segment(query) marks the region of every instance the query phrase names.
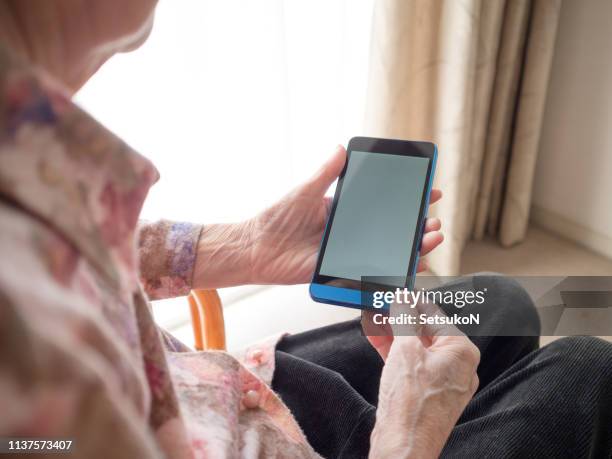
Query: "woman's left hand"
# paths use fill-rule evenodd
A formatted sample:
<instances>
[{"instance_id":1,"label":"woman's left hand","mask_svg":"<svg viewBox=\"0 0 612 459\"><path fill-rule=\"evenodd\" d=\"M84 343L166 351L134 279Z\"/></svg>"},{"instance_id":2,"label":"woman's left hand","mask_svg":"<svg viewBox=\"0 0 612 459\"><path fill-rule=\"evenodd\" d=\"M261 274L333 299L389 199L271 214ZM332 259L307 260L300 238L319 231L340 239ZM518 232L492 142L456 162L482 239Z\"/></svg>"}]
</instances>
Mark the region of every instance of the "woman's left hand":
<instances>
[{"instance_id":1,"label":"woman's left hand","mask_svg":"<svg viewBox=\"0 0 612 459\"><path fill-rule=\"evenodd\" d=\"M346 160L346 150L340 145L334 154L313 177L295 189L277 203L251 219L237 224L219 224L205 225L198 244L196 261L193 278L193 288L217 288L248 284L294 284L310 282L313 273L322 236L333 199L324 195L342 171ZM422 257L439 245L443 241L440 219L430 217L426 222L420 253ZM442 196L441 191L435 189L431 191L430 204L436 203ZM420 259L418 268L419 272L427 269L425 261Z\"/></svg>"},{"instance_id":2,"label":"woman's left hand","mask_svg":"<svg viewBox=\"0 0 612 459\"><path fill-rule=\"evenodd\" d=\"M318 252L326 222L330 211L332 198L324 196L326 192L342 171L346 160L346 149L339 145L334 154L311 179L291 192L277 203L264 211L248 222L247 226L251 243L250 248L251 284L294 284L310 282L314 271ZM440 220L436 218L429 218L426 223L420 254L424 256L440 244L443 239ZM436 203L442 196L442 191L435 189L431 191L430 204ZM418 268L419 273L427 268L425 262L421 258Z\"/></svg>"}]
</instances>

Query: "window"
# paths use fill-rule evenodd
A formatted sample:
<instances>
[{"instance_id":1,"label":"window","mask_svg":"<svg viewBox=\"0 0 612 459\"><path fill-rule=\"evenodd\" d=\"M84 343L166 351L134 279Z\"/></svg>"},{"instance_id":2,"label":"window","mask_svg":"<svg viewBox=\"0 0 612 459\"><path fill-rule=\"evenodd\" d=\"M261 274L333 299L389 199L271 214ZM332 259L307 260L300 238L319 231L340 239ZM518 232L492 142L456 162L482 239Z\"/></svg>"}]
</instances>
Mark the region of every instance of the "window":
<instances>
[{"instance_id":1,"label":"window","mask_svg":"<svg viewBox=\"0 0 612 459\"><path fill-rule=\"evenodd\" d=\"M228 222L248 218L276 200L309 175L332 153L336 145L362 133L373 0L319 0L311 2L234 0L185 0L178 2L162 0L158 6L154 28L148 41L137 51L112 58L77 95L76 100L102 122L157 165L162 178L153 188L143 210L143 219L163 218L203 222ZM185 299L180 299L181 306L169 308L157 317L161 324L172 328L188 319ZM226 305L254 289L240 288L222 292Z\"/></svg>"}]
</instances>

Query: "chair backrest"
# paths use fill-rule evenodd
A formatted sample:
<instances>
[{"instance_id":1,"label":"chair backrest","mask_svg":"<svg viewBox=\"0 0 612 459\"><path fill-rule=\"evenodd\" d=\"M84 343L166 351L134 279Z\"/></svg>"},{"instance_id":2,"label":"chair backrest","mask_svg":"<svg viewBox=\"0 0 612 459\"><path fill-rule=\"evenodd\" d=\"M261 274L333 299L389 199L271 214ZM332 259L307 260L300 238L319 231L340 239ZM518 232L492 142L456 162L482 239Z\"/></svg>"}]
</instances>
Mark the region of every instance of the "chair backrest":
<instances>
[{"instance_id":1,"label":"chair backrest","mask_svg":"<svg viewBox=\"0 0 612 459\"><path fill-rule=\"evenodd\" d=\"M223 309L221 300L216 290L201 290L197 289L191 291L188 297L190 308L192 325L194 336L194 346L196 350L226 350L226 342Z\"/></svg>"}]
</instances>

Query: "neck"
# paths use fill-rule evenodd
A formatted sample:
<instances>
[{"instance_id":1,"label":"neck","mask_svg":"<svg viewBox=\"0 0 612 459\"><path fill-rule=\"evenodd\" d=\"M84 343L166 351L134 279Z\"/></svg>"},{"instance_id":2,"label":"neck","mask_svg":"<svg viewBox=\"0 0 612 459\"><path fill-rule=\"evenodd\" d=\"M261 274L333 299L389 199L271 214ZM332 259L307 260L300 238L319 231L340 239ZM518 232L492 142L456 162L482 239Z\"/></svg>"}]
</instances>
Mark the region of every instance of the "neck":
<instances>
[{"instance_id":1,"label":"neck","mask_svg":"<svg viewBox=\"0 0 612 459\"><path fill-rule=\"evenodd\" d=\"M64 85L70 92L75 92L87 79L86 75L92 74L91 65L84 65L83 54L79 49L84 49L82 42L79 47L69 46L64 37L66 21L63 21L65 11L52 1L38 2L35 9L28 1L16 1L6 0L0 2L0 42L12 52L33 65L42 69Z\"/></svg>"},{"instance_id":2,"label":"neck","mask_svg":"<svg viewBox=\"0 0 612 459\"><path fill-rule=\"evenodd\" d=\"M22 25L18 19L18 14L16 10L17 5L11 2L0 2L0 42L15 53L26 59L31 60L31 54L22 29Z\"/></svg>"}]
</instances>

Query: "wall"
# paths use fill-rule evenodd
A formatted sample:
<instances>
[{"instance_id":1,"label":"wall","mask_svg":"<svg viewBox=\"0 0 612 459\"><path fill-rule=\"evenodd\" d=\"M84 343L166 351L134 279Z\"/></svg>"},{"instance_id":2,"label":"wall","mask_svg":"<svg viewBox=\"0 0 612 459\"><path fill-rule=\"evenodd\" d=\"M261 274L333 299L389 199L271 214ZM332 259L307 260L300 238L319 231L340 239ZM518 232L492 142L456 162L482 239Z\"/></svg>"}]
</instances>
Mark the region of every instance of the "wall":
<instances>
[{"instance_id":1,"label":"wall","mask_svg":"<svg viewBox=\"0 0 612 459\"><path fill-rule=\"evenodd\" d=\"M535 223L612 258L612 2L605 0L565 0L563 4L548 95L534 188L532 219Z\"/></svg>"}]
</instances>

